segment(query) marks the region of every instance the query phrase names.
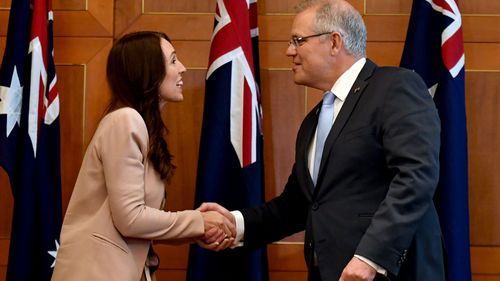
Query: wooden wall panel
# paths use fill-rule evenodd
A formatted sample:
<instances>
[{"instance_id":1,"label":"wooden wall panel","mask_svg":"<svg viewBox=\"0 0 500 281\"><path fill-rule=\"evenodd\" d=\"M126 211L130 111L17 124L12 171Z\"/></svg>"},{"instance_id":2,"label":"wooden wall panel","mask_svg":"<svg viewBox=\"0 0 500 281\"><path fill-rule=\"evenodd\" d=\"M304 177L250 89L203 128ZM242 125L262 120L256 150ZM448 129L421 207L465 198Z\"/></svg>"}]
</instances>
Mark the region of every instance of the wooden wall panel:
<instances>
[{"instance_id":1,"label":"wooden wall panel","mask_svg":"<svg viewBox=\"0 0 500 281\"><path fill-rule=\"evenodd\" d=\"M500 170L497 164L500 154L499 140L500 136L500 117L498 113L500 106L500 99L498 95L500 91L500 71L495 72L468 72L466 85L467 111L469 154L469 180L470 184L469 199L471 210L470 219L472 223L471 232L471 244L477 246L486 246L491 245L500 246L500 224L498 219L500 212L500 188Z\"/></svg>"},{"instance_id":2,"label":"wooden wall panel","mask_svg":"<svg viewBox=\"0 0 500 281\"><path fill-rule=\"evenodd\" d=\"M485 274L492 275L496 275L495 279L496 278L500 278L500 268L499 264L500 256L500 247L471 247L471 262L472 272L480 275Z\"/></svg>"},{"instance_id":3,"label":"wooden wall panel","mask_svg":"<svg viewBox=\"0 0 500 281\"><path fill-rule=\"evenodd\" d=\"M177 53L178 58L180 59L183 64L191 69L206 69L208 64L208 59L210 47L210 41L179 41L175 40L171 42ZM204 86L204 79L195 81L197 85L202 81ZM191 72L191 70L188 71Z\"/></svg>"},{"instance_id":4,"label":"wooden wall panel","mask_svg":"<svg viewBox=\"0 0 500 281\"><path fill-rule=\"evenodd\" d=\"M487 15L500 14L500 2L498 1L484 0L463 0L459 1L459 6L462 12L462 13L469 14L482 14Z\"/></svg>"},{"instance_id":5,"label":"wooden wall panel","mask_svg":"<svg viewBox=\"0 0 500 281\"><path fill-rule=\"evenodd\" d=\"M166 270L160 269L157 275L157 279L158 281L165 280L186 280L186 271L181 269L181 270L175 270L169 269L171 270Z\"/></svg>"},{"instance_id":6,"label":"wooden wall panel","mask_svg":"<svg viewBox=\"0 0 500 281\"><path fill-rule=\"evenodd\" d=\"M294 9L295 5L300 2L297 0L284 0L280 1L270 0L262 0L258 1L258 10L259 14L277 14L290 13L294 13Z\"/></svg>"},{"instance_id":7,"label":"wooden wall panel","mask_svg":"<svg viewBox=\"0 0 500 281\"><path fill-rule=\"evenodd\" d=\"M132 25L134 21L141 16L142 12L142 0L131 0L127 1L115 1L114 17L115 16L114 28L114 32L113 37L116 38L120 37L124 32L125 29Z\"/></svg>"},{"instance_id":8,"label":"wooden wall panel","mask_svg":"<svg viewBox=\"0 0 500 281\"><path fill-rule=\"evenodd\" d=\"M10 240L5 239L1 239L0 242L0 280L5 280L6 278L6 266L8 261L9 241Z\"/></svg>"},{"instance_id":9,"label":"wooden wall panel","mask_svg":"<svg viewBox=\"0 0 500 281\"><path fill-rule=\"evenodd\" d=\"M497 15L462 15L463 30L464 42L491 43L496 43L500 42L500 33L498 28L500 25L500 17Z\"/></svg>"},{"instance_id":10,"label":"wooden wall panel","mask_svg":"<svg viewBox=\"0 0 500 281\"><path fill-rule=\"evenodd\" d=\"M86 0L52 0L52 5L53 9L58 10L64 9L65 10L78 10L83 11L81 10L86 10L87 2Z\"/></svg>"},{"instance_id":11,"label":"wooden wall panel","mask_svg":"<svg viewBox=\"0 0 500 281\"><path fill-rule=\"evenodd\" d=\"M216 1L209 0L187 1L164 1L148 0L144 0L144 13L167 13L172 12L195 13L212 13L215 11Z\"/></svg>"},{"instance_id":12,"label":"wooden wall panel","mask_svg":"<svg viewBox=\"0 0 500 281\"><path fill-rule=\"evenodd\" d=\"M203 110L204 94L204 83L206 74L206 70L189 70L183 75L184 87L183 93L184 97L184 101L179 103L168 103L163 111L163 115L166 125L169 130L168 140L169 146L174 156L173 162L177 167L176 171L171 183L167 185L167 200L166 209L171 210L177 210L192 209L194 206L194 197L197 166L197 162ZM182 58L179 56L180 61L183 62Z\"/></svg>"},{"instance_id":13,"label":"wooden wall panel","mask_svg":"<svg viewBox=\"0 0 500 281\"><path fill-rule=\"evenodd\" d=\"M307 280L307 272L305 271L288 271L284 272L280 271L270 271L269 276L269 280L272 281L280 281L284 280L289 281L302 281Z\"/></svg>"},{"instance_id":14,"label":"wooden wall panel","mask_svg":"<svg viewBox=\"0 0 500 281\"><path fill-rule=\"evenodd\" d=\"M259 29L259 40L264 42L283 41L286 43L290 38L290 30L293 20L293 15L280 15L260 15L258 19ZM284 47L288 46L284 43Z\"/></svg>"},{"instance_id":15,"label":"wooden wall panel","mask_svg":"<svg viewBox=\"0 0 500 281\"><path fill-rule=\"evenodd\" d=\"M401 14L406 14L410 12L411 8L412 0L402 0L398 1L388 0L366 0L366 14L386 14L390 15Z\"/></svg>"},{"instance_id":16,"label":"wooden wall panel","mask_svg":"<svg viewBox=\"0 0 500 281\"><path fill-rule=\"evenodd\" d=\"M130 26L126 27L124 33L140 30L155 30L164 32L173 40L187 40L189 41L210 40L213 27L213 15L209 14L144 14L136 19ZM189 26L189 30L187 32L185 29L179 28L181 21L184 26Z\"/></svg>"},{"instance_id":17,"label":"wooden wall panel","mask_svg":"<svg viewBox=\"0 0 500 281\"><path fill-rule=\"evenodd\" d=\"M285 52L288 45L287 42L283 41L272 42L266 41L261 41L259 44L261 69L277 69L282 70L287 69L291 76L291 70L292 62L291 58L286 57Z\"/></svg>"},{"instance_id":18,"label":"wooden wall panel","mask_svg":"<svg viewBox=\"0 0 500 281\"><path fill-rule=\"evenodd\" d=\"M464 44L465 52L465 62L466 70L483 71L496 71L500 70L500 57L494 54L500 53L500 40L496 43L468 43Z\"/></svg>"},{"instance_id":19,"label":"wooden wall panel","mask_svg":"<svg viewBox=\"0 0 500 281\"><path fill-rule=\"evenodd\" d=\"M476 274L475 276L474 274L472 280L475 281L500 281L500 276L496 275L494 276L488 275Z\"/></svg>"},{"instance_id":20,"label":"wooden wall panel","mask_svg":"<svg viewBox=\"0 0 500 281\"><path fill-rule=\"evenodd\" d=\"M8 177L4 169L0 167L0 228L0 241L2 241L1 239L10 239L10 234L12 219L13 204L12 195L9 182ZM0 253L0 259L2 258L1 251Z\"/></svg>"},{"instance_id":21,"label":"wooden wall panel","mask_svg":"<svg viewBox=\"0 0 500 281\"><path fill-rule=\"evenodd\" d=\"M273 0L258 0L258 8L259 14L295 14L295 6L301 1L297 0L283 0L279 1ZM364 0L351 0L349 2L357 9L363 12L363 4Z\"/></svg>"},{"instance_id":22,"label":"wooden wall panel","mask_svg":"<svg viewBox=\"0 0 500 281\"><path fill-rule=\"evenodd\" d=\"M0 36L6 36L7 32L8 25L9 11L7 10L1 10L0 8ZM2 53L3 55L4 48L2 48Z\"/></svg>"},{"instance_id":23,"label":"wooden wall panel","mask_svg":"<svg viewBox=\"0 0 500 281\"><path fill-rule=\"evenodd\" d=\"M79 105L84 108L83 119L84 130L82 135L84 147L88 144L107 104L109 97L109 91L106 81L105 68L107 56L112 44L112 38L89 38L67 37L57 37L54 39L56 64L75 64L84 66L84 81L83 88L72 89L77 92L81 91L82 94L72 96L75 98L83 98Z\"/></svg>"},{"instance_id":24,"label":"wooden wall panel","mask_svg":"<svg viewBox=\"0 0 500 281\"><path fill-rule=\"evenodd\" d=\"M294 159L295 137L301 122L305 115L305 94L304 87L294 85L292 76L290 70L261 70L262 86L261 85L262 96L262 103L264 115L263 120L263 125L265 140L265 146L264 157L273 157L272 160L265 158L266 182L267 186L266 193L266 198L271 199L277 194L281 193L290 173Z\"/></svg>"},{"instance_id":25,"label":"wooden wall panel","mask_svg":"<svg viewBox=\"0 0 500 281\"><path fill-rule=\"evenodd\" d=\"M61 167L62 193L63 209L66 210L71 194L73 187L75 183L83 156L84 150L83 139L84 125L84 106L85 73L85 69L83 65L57 65L58 86L60 101L60 119L61 141L61 158Z\"/></svg>"},{"instance_id":26,"label":"wooden wall panel","mask_svg":"<svg viewBox=\"0 0 500 281\"><path fill-rule=\"evenodd\" d=\"M113 35L113 1L90 0L86 0L86 9L76 11L71 9L71 6L68 10L64 5L65 1L61 2L62 6L60 10L54 9L54 36L69 36L73 37L84 36L88 37L93 36L104 37Z\"/></svg>"},{"instance_id":27,"label":"wooden wall panel","mask_svg":"<svg viewBox=\"0 0 500 281\"><path fill-rule=\"evenodd\" d=\"M86 146L90 140L98 124L109 101L110 93L106 80L106 66L107 55L112 45L112 39L107 39L102 42L103 44L99 50L94 56L90 58L86 65L86 81L85 85L86 89L85 94L85 118L84 141L84 145Z\"/></svg>"}]
</instances>

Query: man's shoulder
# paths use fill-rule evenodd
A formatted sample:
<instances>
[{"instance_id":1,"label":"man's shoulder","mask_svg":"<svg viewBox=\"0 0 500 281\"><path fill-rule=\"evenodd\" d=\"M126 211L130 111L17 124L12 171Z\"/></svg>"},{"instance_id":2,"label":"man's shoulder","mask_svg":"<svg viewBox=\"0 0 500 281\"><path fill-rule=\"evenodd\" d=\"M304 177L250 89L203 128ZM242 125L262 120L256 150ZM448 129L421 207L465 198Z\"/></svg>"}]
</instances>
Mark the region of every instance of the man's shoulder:
<instances>
[{"instance_id":1,"label":"man's shoulder","mask_svg":"<svg viewBox=\"0 0 500 281\"><path fill-rule=\"evenodd\" d=\"M374 81L378 81L382 80L386 82L389 81L398 81L402 80L406 81L411 80L409 81L421 80L421 79L418 73L411 69L395 66L380 66L375 69L372 77Z\"/></svg>"},{"instance_id":2,"label":"man's shoulder","mask_svg":"<svg viewBox=\"0 0 500 281\"><path fill-rule=\"evenodd\" d=\"M415 73L415 71L413 70L402 67L396 66L381 66L377 67L375 72L381 75L385 74L385 75L404 74Z\"/></svg>"}]
</instances>

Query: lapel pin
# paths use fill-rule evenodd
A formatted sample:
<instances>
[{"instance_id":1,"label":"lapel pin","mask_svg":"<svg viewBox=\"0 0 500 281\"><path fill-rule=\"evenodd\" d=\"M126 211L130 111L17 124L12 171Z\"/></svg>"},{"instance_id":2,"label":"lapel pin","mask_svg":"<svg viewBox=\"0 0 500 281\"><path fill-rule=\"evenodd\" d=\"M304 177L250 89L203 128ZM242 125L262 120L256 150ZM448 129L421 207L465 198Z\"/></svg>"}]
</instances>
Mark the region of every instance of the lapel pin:
<instances>
[{"instance_id":1,"label":"lapel pin","mask_svg":"<svg viewBox=\"0 0 500 281\"><path fill-rule=\"evenodd\" d=\"M360 87L356 87L358 88L355 88L354 93L358 93L360 91Z\"/></svg>"}]
</instances>

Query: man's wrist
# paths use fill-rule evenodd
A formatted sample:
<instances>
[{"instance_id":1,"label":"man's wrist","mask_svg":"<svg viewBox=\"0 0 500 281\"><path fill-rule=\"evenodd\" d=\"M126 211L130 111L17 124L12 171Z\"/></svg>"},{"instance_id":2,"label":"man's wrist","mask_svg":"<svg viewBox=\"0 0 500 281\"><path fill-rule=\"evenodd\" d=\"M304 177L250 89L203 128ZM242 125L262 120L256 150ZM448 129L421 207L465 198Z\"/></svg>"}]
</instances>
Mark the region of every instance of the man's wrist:
<instances>
[{"instance_id":1,"label":"man's wrist","mask_svg":"<svg viewBox=\"0 0 500 281\"><path fill-rule=\"evenodd\" d=\"M244 218L241 212L237 210L233 211L231 211L231 213L234 217L235 219L236 235L235 239L231 248L239 247L243 246L244 228Z\"/></svg>"},{"instance_id":2,"label":"man's wrist","mask_svg":"<svg viewBox=\"0 0 500 281\"><path fill-rule=\"evenodd\" d=\"M374 262L370 260L369 259L359 255L354 255L354 256L367 264L376 270L376 272L385 276L387 276L387 270L382 267Z\"/></svg>"}]
</instances>

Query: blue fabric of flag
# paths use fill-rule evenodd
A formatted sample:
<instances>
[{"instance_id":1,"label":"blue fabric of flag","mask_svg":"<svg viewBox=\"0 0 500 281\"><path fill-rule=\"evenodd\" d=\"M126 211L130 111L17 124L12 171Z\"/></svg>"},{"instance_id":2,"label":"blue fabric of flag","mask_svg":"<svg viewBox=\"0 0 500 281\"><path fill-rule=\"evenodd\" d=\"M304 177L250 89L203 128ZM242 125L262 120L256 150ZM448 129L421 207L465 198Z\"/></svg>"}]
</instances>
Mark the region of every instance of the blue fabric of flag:
<instances>
[{"instance_id":1,"label":"blue fabric of flag","mask_svg":"<svg viewBox=\"0 0 500 281\"><path fill-rule=\"evenodd\" d=\"M0 70L0 166L8 173L11 190L1 186L2 196L13 196L14 204L6 281L50 280L55 259L62 219L61 201L60 151L59 102L56 90L55 66L53 61L52 24L52 15L50 1L43 2L24 0L14 0L11 5L6 46ZM41 49L44 53L45 61L39 56L38 65L44 70L40 73L34 72L45 82L46 87L40 82L40 91L30 93L33 51L29 47L31 42L41 42ZM33 16L40 15L47 24L41 27L46 28L45 36L35 36L36 40L31 40ZM30 113L37 118L36 111L40 114L35 122L29 117ZM51 111L56 117L45 117L45 113ZM33 107L33 101L40 101L39 106ZM45 11L33 11L45 6ZM30 95L37 95L32 98L30 103ZM32 128L30 134L28 128Z\"/></svg>"},{"instance_id":2,"label":"blue fabric of flag","mask_svg":"<svg viewBox=\"0 0 500 281\"><path fill-rule=\"evenodd\" d=\"M240 209L264 203L263 138L261 132L260 118L255 119L257 131L254 141L256 153L255 161L248 165L242 165L237 153L231 141L231 84L237 63L230 61L218 67L206 80L204 109L198 165L195 200L195 208L204 202L216 202L230 210ZM251 250L243 247L216 252L203 249L196 245L191 245L186 280L191 281L268 281L267 247ZM255 72L253 76L258 91L259 75L258 36L251 36L250 30L237 29L237 35L245 39L238 42L249 42L247 48L252 51L252 60L247 62L252 65ZM238 9L247 7L246 1L239 0L235 1L218 1L217 13L227 13L232 16L231 7L241 4ZM227 49L228 45L236 42L214 39L211 48L211 53L217 53L219 49ZM241 21L246 19L242 17L231 17L237 27L252 25L252 19L244 25ZM254 22L256 25L256 4L254 0L249 9L249 16L255 16ZM221 29L218 36L222 36L227 31ZM216 20L223 17L216 17L215 26L222 24ZM231 38L238 37L233 33L228 33ZM225 46L215 46L219 42ZM224 28L231 28L228 23ZM260 104L260 95L257 100ZM260 111L255 114L260 116Z\"/></svg>"},{"instance_id":3,"label":"blue fabric of flag","mask_svg":"<svg viewBox=\"0 0 500 281\"><path fill-rule=\"evenodd\" d=\"M455 281L471 281L468 199L468 171L465 102L463 55L463 41L460 27L461 21L457 3L453 0L432 1L428 0L414 0L403 54L401 62L401 66L414 70L421 75L433 95L438 110L442 125L440 159L440 178L435 197L435 202L439 215L444 238L446 254L447 279ZM444 57L449 56L457 58L462 54L462 60L450 60L457 63L455 69L451 69L450 64L446 65ZM451 26L455 26L455 32L446 34L444 30ZM442 42L444 38L449 38L448 42Z\"/></svg>"}]
</instances>

